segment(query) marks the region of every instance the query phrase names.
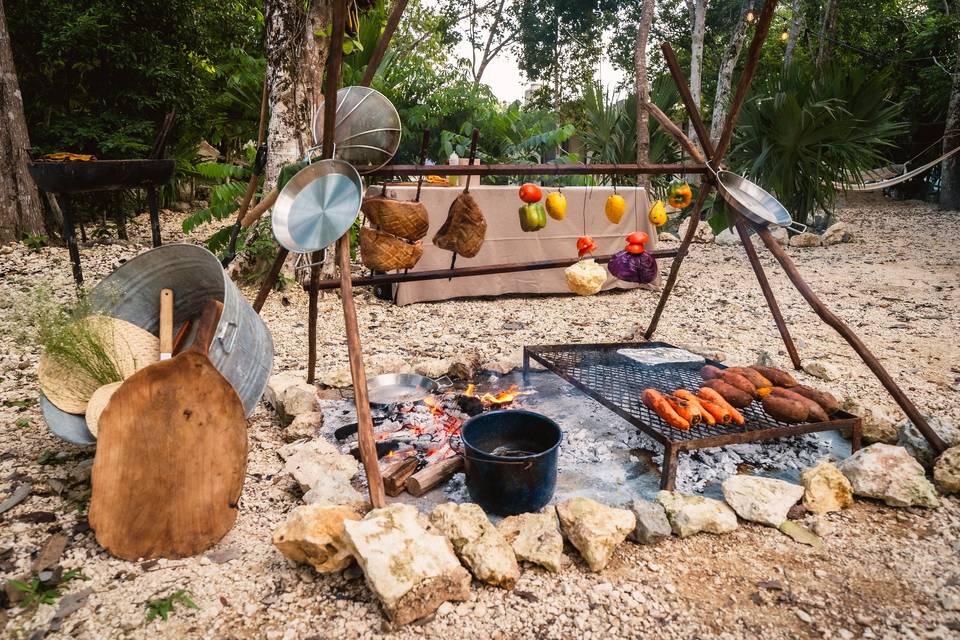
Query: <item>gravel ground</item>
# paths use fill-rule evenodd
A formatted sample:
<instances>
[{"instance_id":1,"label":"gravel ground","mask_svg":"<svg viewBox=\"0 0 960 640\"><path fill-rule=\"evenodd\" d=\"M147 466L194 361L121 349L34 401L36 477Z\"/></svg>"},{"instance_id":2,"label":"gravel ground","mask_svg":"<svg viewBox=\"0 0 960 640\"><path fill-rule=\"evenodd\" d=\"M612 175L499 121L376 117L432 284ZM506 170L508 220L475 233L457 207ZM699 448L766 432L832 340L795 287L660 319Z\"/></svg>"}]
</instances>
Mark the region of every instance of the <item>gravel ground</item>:
<instances>
[{"instance_id":1,"label":"gravel ground","mask_svg":"<svg viewBox=\"0 0 960 640\"><path fill-rule=\"evenodd\" d=\"M250 420L251 449L238 525L206 555L185 560L132 563L113 559L99 549L81 511L84 473L94 452L65 445L49 434L36 406L17 406L35 398L37 349L24 338L25 314L36 286L69 294L71 282L66 250L52 247L32 255L19 245L0 250L0 496L29 480L33 495L0 517L0 571L5 579L26 574L45 538L63 531L70 541L60 563L67 569L81 569L87 580L70 582L65 593L91 593L50 637L291 638L391 637L596 638L654 636L668 638L872 638L958 637L960 626L960 499L948 498L938 510L892 509L866 500L818 524L829 532L821 549L798 545L772 529L746 524L728 536L700 535L651 547L624 544L603 573L590 574L574 552L567 552L565 571L555 575L528 568L512 593L475 584L470 602L444 605L432 620L398 630L389 629L356 568L329 578L289 565L270 543L271 533L298 501L274 450L282 443L275 415L261 406ZM960 421L960 263L949 238L960 237L960 217L919 203L870 203L839 211L853 236L851 244L789 251L812 286L854 328L923 410ZM517 362L523 344L615 340L631 335L652 313L658 294L637 290L594 297L509 298L394 307L358 291L358 316L370 366L374 369L396 356L408 361L474 354L479 361ZM707 345L723 353L727 362L750 363L765 351L780 365L789 364L741 248L696 244L664 316L657 337L681 345ZM818 320L764 251L760 254L804 360L822 361L842 374L831 386L840 395L895 411L895 405L842 339ZM263 313L276 342L275 370L303 369L306 358L306 295L289 289L270 298ZM346 350L339 299L334 294L320 299L319 372L331 381L346 372ZM148 246L149 226L141 216L128 243L83 248L86 279L93 283ZM0 623L9 637L24 638L48 627L58 605L44 605L30 611L0 610ZM199 609L177 606L168 621L146 622L147 601L187 589ZM164 220L164 239L180 240L179 221L173 213Z\"/></svg>"}]
</instances>

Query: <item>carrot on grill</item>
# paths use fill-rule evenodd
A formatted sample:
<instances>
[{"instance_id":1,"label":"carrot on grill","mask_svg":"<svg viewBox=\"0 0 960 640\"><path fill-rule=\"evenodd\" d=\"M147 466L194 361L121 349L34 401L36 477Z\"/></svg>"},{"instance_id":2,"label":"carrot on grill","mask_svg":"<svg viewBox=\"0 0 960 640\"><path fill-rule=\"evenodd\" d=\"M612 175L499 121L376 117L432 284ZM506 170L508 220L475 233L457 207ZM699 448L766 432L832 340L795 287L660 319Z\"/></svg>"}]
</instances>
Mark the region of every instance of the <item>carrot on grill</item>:
<instances>
[{"instance_id":1,"label":"carrot on grill","mask_svg":"<svg viewBox=\"0 0 960 640\"><path fill-rule=\"evenodd\" d=\"M717 422L723 425L727 425L733 421L732 416L729 411L722 406L699 397L699 399L701 406L706 413L711 415Z\"/></svg>"},{"instance_id":2,"label":"carrot on grill","mask_svg":"<svg viewBox=\"0 0 960 640\"><path fill-rule=\"evenodd\" d=\"M703 421L699 406L675 395L667 395L666 398L676 413L692 425L696 425Z\"/></svg>"},{"instance_id":3,"label":"carrot on grill","mask_svg":"<svg viewBox=\"0 0 960 640\"><path fill-rule=\"evenodd\" d=\"M655 413L669 425L682 430L689 430L691 424L679 415L673 408L668 400L659 392L652 388L646 388L642 394L642 400L645 406L646 406Z\"/></svg>"},{"instance_id":4,"label":"carrot on grill","mask_svg":"<svg viewBox=\"0 0 960 640\"><path fill-rule=\"evenodd\" d=\"M739 425L745 424L745 420L741 414L715 390L708 387L701 387L698 392L698 397L718 405L728 412L734 422Z\"/></svg>"},{"instance_id":5,"label":"carrot on grill","mask_svg":"<svg viewBox=\"0 0 960 640\"><path fill-rule=\"evenodd\" d=\"M676 389L673 395L686 401L691 405L699 410L702 420L711 426L716 425L716 419L703 405L699 399L689 391L685 389Z\"/></svg>"}]
</instances>

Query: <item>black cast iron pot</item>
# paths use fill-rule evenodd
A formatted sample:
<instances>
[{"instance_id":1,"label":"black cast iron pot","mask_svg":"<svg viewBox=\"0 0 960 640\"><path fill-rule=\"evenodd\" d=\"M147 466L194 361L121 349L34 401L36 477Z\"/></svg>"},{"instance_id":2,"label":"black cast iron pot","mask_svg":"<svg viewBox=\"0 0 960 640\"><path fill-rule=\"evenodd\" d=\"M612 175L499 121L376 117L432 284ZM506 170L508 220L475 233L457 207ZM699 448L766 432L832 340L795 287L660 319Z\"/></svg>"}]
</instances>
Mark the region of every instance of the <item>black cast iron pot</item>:
<instances>
[{"instance_id":1,"label":"black cast iron pot","mask_svg":"<svg viewBox=\"0 0 960 640\"><path fill-rule=\"evenodd\" d=\"M461 428L467 487L472 499L487 512L505 516L538 511L548 504L553 496L556 484L558 453L563 433L555 421L541 414L525 410L499 410L478 415L468 420Z\"/></svg>"}]
</instances>

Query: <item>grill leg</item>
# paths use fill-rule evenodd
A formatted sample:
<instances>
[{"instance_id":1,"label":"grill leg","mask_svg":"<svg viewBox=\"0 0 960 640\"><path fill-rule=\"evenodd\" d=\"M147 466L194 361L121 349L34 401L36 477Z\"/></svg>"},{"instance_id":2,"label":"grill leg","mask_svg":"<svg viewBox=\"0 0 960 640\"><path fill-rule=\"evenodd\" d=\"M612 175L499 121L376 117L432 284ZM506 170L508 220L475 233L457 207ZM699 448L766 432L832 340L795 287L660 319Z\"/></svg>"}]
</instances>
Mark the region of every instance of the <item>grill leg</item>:
<instances>
[{"instance_id":1,"label":"grill leg","mask_svg":"<svg viewBox=\"0 0 960 640\"><path fill-rule=\"evenodd\" d=\"M155 248L161 246L158 196L155 187L152 186L147 188L147 193L148 205L150 216L152 239L152 246Z\"/></svg>"},{"instance_id":2,"label":"grill leg","mask_svg":"<svg viewBox=\"0 0 960 640\"><path fill-rule=\"evenodd\" d=\"M522 381L525 385L529 383L529 374L530 360L528 351L527 347L523 347L523 362L522 377Z\"/></svg>"},{"instance_id":3,"label":"grill leg","mask_svg":"<svg viewBox=\"0 0 960 640\"><path fill-rule=\"evenodd\" d=\"M675 479L678 461L679 450L675 447L671 445L666 445L664 449L664 460L661 471L661 481L660 486L661 490L669 491L673 491L675 487Z\"/></svg>"},{"instance_id":4,"label":"grill leg","mask_svg":"<svg viewBox=\"0 0 960 640\"><path fill-rule=\"evenodd\" d=\"M861 448L862 442L861 443L862 436L862 420L856 420L851 428L851 454L857 451Z\"/></svg>"},{"instance_id":5,"label":"grill leg","mask_svg":"<svg viewBox=\"0 0 960 640\"><path fill-rule=\"evenodd\" d=\"M60 194L59 201L63 218L63 235L67 245L74 278L77 287L82 287L83 283L83 277L79 251L77 242L73 217L73 211L69 196L64 193Z\"/></svg>"}]
</instances>

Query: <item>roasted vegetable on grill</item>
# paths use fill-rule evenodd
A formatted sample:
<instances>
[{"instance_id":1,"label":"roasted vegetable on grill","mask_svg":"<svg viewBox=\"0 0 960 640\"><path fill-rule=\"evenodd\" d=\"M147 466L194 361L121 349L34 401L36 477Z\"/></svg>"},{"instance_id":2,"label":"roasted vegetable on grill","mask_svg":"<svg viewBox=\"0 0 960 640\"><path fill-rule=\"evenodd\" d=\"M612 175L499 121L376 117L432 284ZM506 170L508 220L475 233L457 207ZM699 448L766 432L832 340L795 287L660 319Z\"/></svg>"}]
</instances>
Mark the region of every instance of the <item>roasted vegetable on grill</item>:
<instances>
[{"instance_id":1,"label":"roasted vegetable on grill","mask_svg":"<svg viewBox=\"0 0 960 640\"><path fill-rule=\"evenodd\" d=\"M699 406L675 395L669 395L665 397L677 414L692 425L691 426L699 424L703 421Z\"/></svg>"},{"instance_id":2,"label":"roasted vegetable on grill","mask_svg":"<svg viewBox=\"0 0 960 640\"><path fill-rule=\"evenodd\" d=\"M775 386L770 380L755 370L749 367L729 367L725 370L742 376L745 378L758 389L767 388Z\"/></svg>"},{"instance_id":3,"label":"roasted vegetable on grill","mask_svg":"<svg viewBox=\"0 0 960 640\"><path fill-rule=\"evenodd\" d=\"M825 421L829 419L828 415L820 405L814 401L794 391L795 390L781 387L772 387L770 395L777 397L781 397L796 401L805 406L807 410L809 420L818 422Z\"/></svg>"},{"instance_id":4,"label":"roasted vegetable on grill","mask_svg":"<svg viewBox=\"0 0 960 640\"><path fill-rule=\"evenodd\" d=\"M752 397L759 397L756 386L743 376L728 369L723 369L710 365L705 365L701 370L701 376L706 380L720 380L731 386L736 388Z\"/></svg>"},{"instance_id":5,"label":"roasted vegetable on grill","mask_svg":"<svg viewBox=\"0 0 960 640\"><path fill-rule=\"evenodd\" d=\"M744 407L749 405L753 399L752 395L720 379L710 379L705 381L703 386L714 390L733 407Z\"/></svg>"},{"instance_id":6,"label":"roasted vegetable on grill","mask_svg":"<svg viewBox=\"0 0 960 640\"><path fill-rule=\"evenodd\" d=\"M797 423L807 420L809 413L805 405L793 399L777 396L771 394L763 398L762 405L765 411L772 417L780 421L791 423Z\"/></svg>"},{"instance_id":7,"label":"roasted vegetable on grill","mask_svg":"<svg viewBox=\"0 0 960 640\"><path fill-rule=\"evenodd\" d=\"M716 405L722 408L732 421L740 425L745 424L745 419L723 396L714 389L709 387L701 387L697 394L700 399Z\"/></svg>"},{"instance_id":8,"label":"roasted vegetable on grill","mask_svg":"<svg viewBox=\"0 0 960 640\"><path fill-rule=\"evenodd\" d=\"M789 373L780 369L758 365L754 365L749 367L770 381L776 386L785 387L793 387L798 384L795 378Z\"/></svg>"},{"instance_id":9,"label":"roasted vegetable on grill","mask_svg":"<svg viewBox=\"0 0 960 640\"><path fill-rule=\"evenodd\" d=\"M822 407L826 414L831 415L840 410L840 404L836 397L828 392L822 391L803 385L798 385L790 388L796 393L812 400Z\"/></svg>"},{"instance_id":10,"label":"roasted vegetable on grill","mask_svg":"<svg viewBox=\"0 0 960 640\"><path fill-rule=\"evenodd\" d=\"M679 415L667 399L658 391L652 388L647 388L642 393L641 397L645 406L655 413L669 425L682 430L689 430L691 424Z\"/></svg>"},{"instance_id":11,"label":"roasted vegetable on grill","mask_svg":"<svg viewBox=\"0 0 960 640\"><path fill-rule=\"evenodd\" d=\"M702 402L692 393L685 389L676 389L673 394L676 397L684 400L697 409L701 415L702 421L711 426L715 425L717 421L715 417L704 407Z\"/></svg>"}]
</instances>

